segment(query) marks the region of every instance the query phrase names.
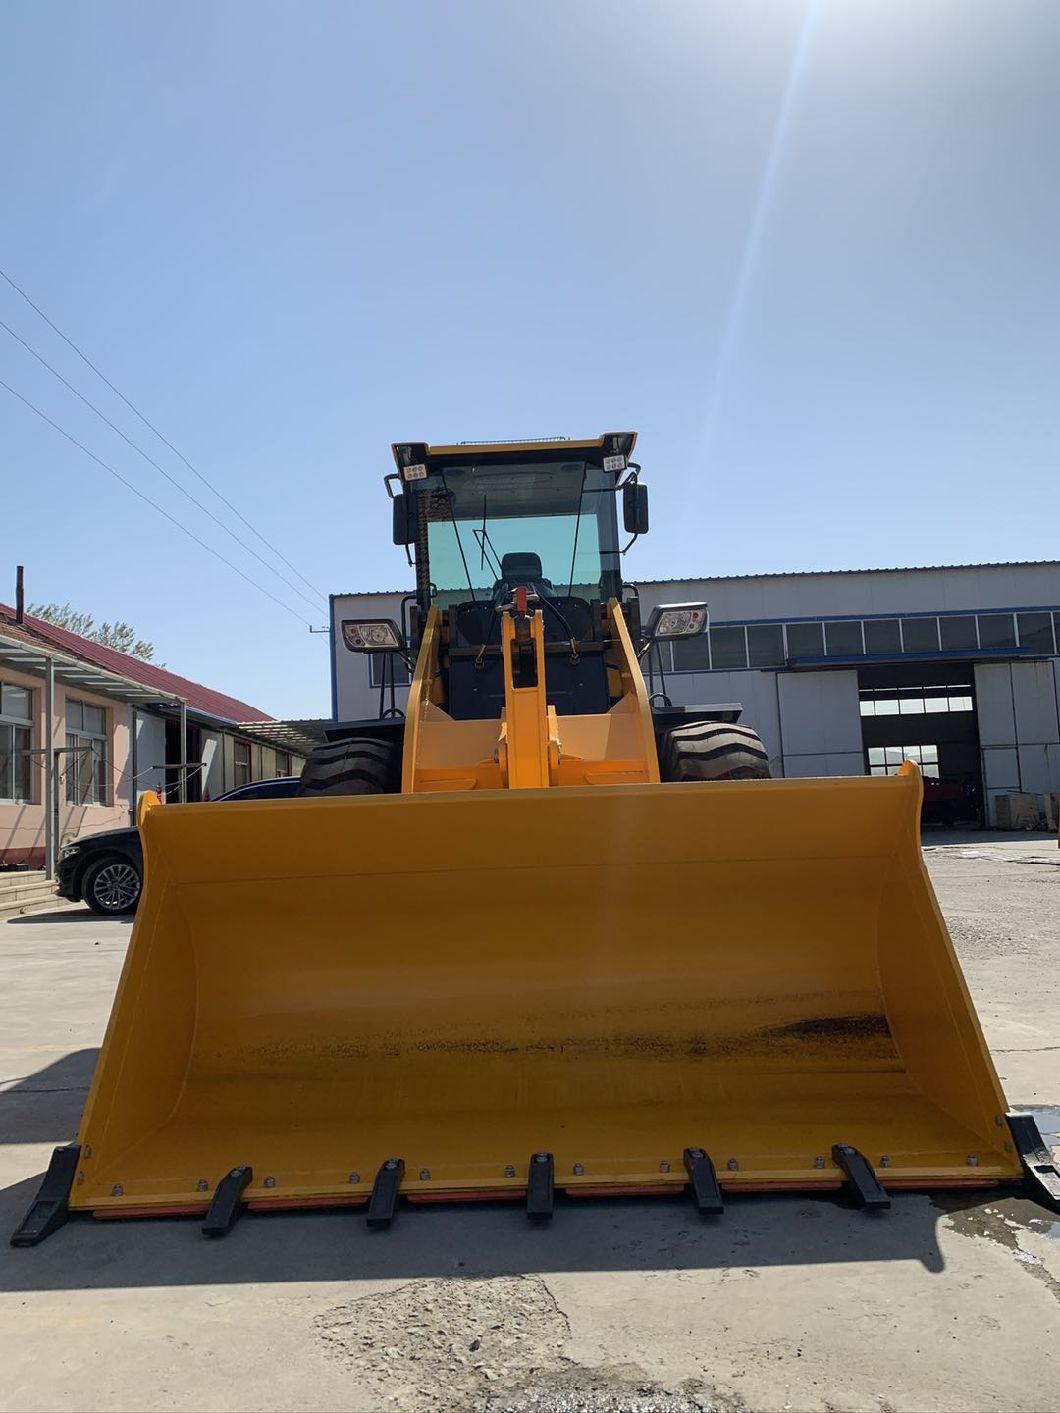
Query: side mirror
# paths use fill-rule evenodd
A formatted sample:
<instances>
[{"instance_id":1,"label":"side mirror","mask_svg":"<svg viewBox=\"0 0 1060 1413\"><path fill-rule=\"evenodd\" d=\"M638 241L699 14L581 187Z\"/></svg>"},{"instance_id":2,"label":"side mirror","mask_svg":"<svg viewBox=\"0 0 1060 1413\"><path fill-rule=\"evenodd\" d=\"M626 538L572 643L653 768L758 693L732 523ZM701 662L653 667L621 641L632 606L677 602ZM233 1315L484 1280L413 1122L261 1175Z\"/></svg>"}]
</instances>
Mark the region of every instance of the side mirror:
<instances>
[{"instance_id":1,"label":"side mirror","mask_svg":"<svg viewBox=\"0 0 1060 1413\"><path fill-rule=\"evenodd\" d=\"M623 520L626 533L637 536L647 533L649 528L648 488L636 480L629 480L622 486L623 504Z\"/></svg>"},{"instance_id":2,"label":"side mirror","mask_svg":"<svg viewBox=\"0 0 1060 1413\"><path fill-rule=\"evenodd\" d=\"M415 504L413 498L405 492L394 496L392 501L393 523L393 541L395 545L406 546L413 544L415 540Z\"/></svg>"},{"instance_id":3,"label":"side mirror","mask_svg":"<svg viewBox=\"0 0 1060 1413\"><path fill-rule=\"evenodd\" d=\"M690 638L705 633L709 619L708 605L704 603L657 605L652 611L645 634L647 640L653 642Z\"/></svg>"}]
</instances>

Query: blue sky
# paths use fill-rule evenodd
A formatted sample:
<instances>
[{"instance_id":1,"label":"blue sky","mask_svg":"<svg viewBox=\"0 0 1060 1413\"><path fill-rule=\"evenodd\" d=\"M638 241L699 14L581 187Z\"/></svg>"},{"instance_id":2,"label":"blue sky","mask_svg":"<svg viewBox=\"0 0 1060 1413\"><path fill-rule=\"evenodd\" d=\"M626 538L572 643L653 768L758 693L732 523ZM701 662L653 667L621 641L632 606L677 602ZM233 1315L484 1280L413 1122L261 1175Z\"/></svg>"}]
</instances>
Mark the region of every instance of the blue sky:
<instances>
[{"instance_id":1,"label":"blue sky","mask_svg":"<svg viewBox=\"0 0 1060 1413\"><path fill-rule=\"evenodd\" d=\"M384 489L391 441L638 430L654 528L630 558L633 578L1055 557L1060 362L1059 6L1052 0L728 0L577 0L321 3L70 4L21 0L0 16L0 115L5 133L0 265L322 593L407 583L402 554L391 547ZM326 715L329 703L327 639L307 633L327 618L242 550L0 330L0 376L296 611L288 612L248 586L0 389L0 598L11 601L15 562L25 562L29 595L132 621L169 666L283 716ZM232 517L2 282L0 316L222 519Z\"/></svg>"}]
</instances>

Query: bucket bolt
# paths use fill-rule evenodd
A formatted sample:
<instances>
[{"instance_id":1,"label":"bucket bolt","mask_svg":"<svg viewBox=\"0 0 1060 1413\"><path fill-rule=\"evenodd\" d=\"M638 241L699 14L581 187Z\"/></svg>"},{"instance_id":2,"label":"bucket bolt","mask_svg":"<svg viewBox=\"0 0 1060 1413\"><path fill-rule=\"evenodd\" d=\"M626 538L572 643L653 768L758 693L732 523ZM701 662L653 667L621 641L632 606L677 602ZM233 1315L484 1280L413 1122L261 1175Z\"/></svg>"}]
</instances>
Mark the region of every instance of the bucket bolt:
<instances>
[{"instance_id":1,"label":"bucket bolt","mask_svg":"<svg viewBox=\"0 0 1060 1413\"><path fill-rule=\"evenodd\" d=\"M124 1196L124 1189L122 1184L117 1183L112 1186L112 1196L119 1197Z\"/></svg>"},{"instance_id":2,"label":"bucket bolt","mask_svg":"<svg viewBox=\"0 0 1060 1413\"><path fill-rule=\"evenodd\" d=\"M209 1190L209 1184L207 1180L202 1178L197 1181L196 1187L198 1192L205 1192Z\"/></svg>"},{"instance_id":3,"label":"bucket bolt","mask_svg":"<svg viewBox=\"0 0 1060 1413\"><path fill-rule=\"evenodd\" d=\"M826 1161L823 1155L819 1155L814 1157L814 1169L824 1169L826 1165Z\"/></svg>"},{"instance_id":4,"label":"bucket bolt","mask_svg":"<svg viewBox=\"0 0 1060 1413\"><path fill-rule=\"evenodd\" d=\"M274 1188L276 1185L276 1178L268 1175L264 1180L264 1186L267 1188Z\"/></svg>"},{"instance_id":5,"label":"bucket bolt","mask_svg":"<svg viewBox=\"0 0 1060 1413\"><path fill-rule=\"evenodd\" d=\"M422 1181L430 1180L431 1175L430 1170L426 1168L422 1168L419 1172L419 1179Z\"/></svg>"},{"instance_id":6,"label":"bucket bolt","mask_svg":"<svg viewBox=\"0 0 1060 1413\"><path fill-rule=\"evenodd\" d=\"M578 1162L573 1164L572 1171L575 1176L580 1176L584 1174L584 1168L582 1164Z\"/></svg>"},{"instance_id":7,"label":"bucket bolt","mask_svg":"<svg viewBox=\"0 0 1060 1413\"><path fill-rule=\"evenodd\" d=\"M348 1179L348 1184L355 1185L361 1181L359 1172L350 1172Z\"/></svg>"},{"instance_id":8,"label":"bucket bolt","mask_svg":"<svg viewBox=\"0 0 1060 1413\"><path fill-rule=\"evenodd\" d=\"M966 1161L968 1166L973 1167L977 1167L979 1164L979 1157L975 1154L968 1154Z\"/></svg>"},{"instance_id":9,"label":"bucket bolt","mask_svg":"<svg viewBox=\"0 0 1060 1413\"><path fill-rule=\"evenodd\" d=\"M739 1161L735 1158L729 1158L726 1165L728 1170L734 1172L738 1171L740 1166Z\"/></svg>"},{"instance_id":10,"label":"bucket bolt","mask_svg":"<svg viewBox=\"0 0 1060 1413\"><path fill-rule=\"evenodd\" d=\"M516 1175L516 1171L515 1166L511 1164L507 1164L505 1167L504 1174L506 1178L514 1178Z\"/></svg>"},{"instance_id":11,"label":"bucket bolt","mask_svg":"<svg viewBox=\"0 0 1060 1413\"><path fill-rule=\"evenodd\" d=\"M661 1173L669 1173L672 1168L668 1160L662 1160L659 1165Z\"/></svg>"}]
</instances>

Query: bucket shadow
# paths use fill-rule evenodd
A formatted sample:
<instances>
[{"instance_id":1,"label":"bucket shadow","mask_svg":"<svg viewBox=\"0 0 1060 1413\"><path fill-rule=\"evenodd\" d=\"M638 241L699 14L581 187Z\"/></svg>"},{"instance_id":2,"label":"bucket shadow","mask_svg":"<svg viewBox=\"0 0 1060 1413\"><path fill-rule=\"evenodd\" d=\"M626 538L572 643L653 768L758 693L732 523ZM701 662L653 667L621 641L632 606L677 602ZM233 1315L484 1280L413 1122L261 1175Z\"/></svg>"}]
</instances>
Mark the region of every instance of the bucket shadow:
<instances>
[{"instance_id":1,"label":"bucket shadow","mask_svg":"<svg viewBox=\"0 0 1060 1413\"><path fill-rule=\"evenodd\" d=\"M545 1273L725 1269L743 1273L778 1266L914 1260L933 1273L944 1269L935 1228L944 1215L926 1196L900 1195L889 1215L874 1216L803 1196L756 1196L730 1200L722 1218L701 1219L686 1202L664 1198L559 1203L551 1225L533 1227L519 1209L506 1204L401 1209L390 1231L369 1231L362 1209L299 1214L246 1214L223 1241L203 1239L197 1219L98 1222L88 1218L73 1219L38 1248L0 1250L0 1289L14 1291L324 1281L472 1278ZM7 1234L17 1225L36 1192L37 1177L0 1192L0 1227Z\"/></svg>"},{"instance_id":2,"label":"bucket shadow","mask_svg":"<svg viewBox=\"0 0 1060 1413\"><path fill-rule=\"evenodd\" d=\"M97 1046L69 1053L35 1074L9 1079L0 1094L0 1145L48 1143L57 1144L71 1141L77 1129L99 1052Z\"/></svg>"},{"instance_id":3,"label":"bucket shadow","mask_svg":"<svg viewBox=\"0 0 1060 1413\"><path fill-rule=\"evenodd\" d=\"M36 1194L46 1153L39 1148L26 1154L25 1177L0 1193L0 1289L14 1291L326 1281L469 1278L546 1273L639 1272L726 1269L745 1275L772 1266L914 1261L933 1273L943 1269L936 1224L946 1216L926 1195L896 1194L889 1214L871 1214L848 1208L835 1195L785 1194L727 1196L724 1215L702 1219L684 1196L601 1200L558 1197L554 1219L541 1227L528 1223L520 1203L403 1205L389 1231L368 1230L363 1207L299 1213L246 1213L224 1240L203 1239L199 1219L101 1221L78 1215L39 1247L14 1250L5 1244ZM15 1099L20 1104L3 1129L7 1142L57 1143L72 1138L83 1097L81 1086L47 1088L43 1080L88 1080L95 1052L82 1051L35 1077ZM984 1204L997 1196L984 1191Z\"/></svg>"}]
</instances>

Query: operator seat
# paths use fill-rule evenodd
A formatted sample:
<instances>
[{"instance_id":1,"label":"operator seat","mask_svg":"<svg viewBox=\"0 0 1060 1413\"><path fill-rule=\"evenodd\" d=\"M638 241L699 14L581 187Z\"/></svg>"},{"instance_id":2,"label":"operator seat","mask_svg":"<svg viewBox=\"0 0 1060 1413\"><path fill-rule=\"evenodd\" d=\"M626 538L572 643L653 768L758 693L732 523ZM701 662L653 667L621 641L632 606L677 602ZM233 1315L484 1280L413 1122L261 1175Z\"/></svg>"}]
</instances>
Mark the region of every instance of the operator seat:
<instances>
[{"instance_id":1,"label":"operator seat","mask_svg":"<svg viewBox=\"0 0 1060 1413\"><path fill-rule=\"evenodd\" d=\"M553 583L544 577L540 556L533 552L509 552L501 557L501 576L495 584L493 592L494 603L499 602L502 596L523 585L545 599L555 597Z\"/></svg>"}]
</instances>

